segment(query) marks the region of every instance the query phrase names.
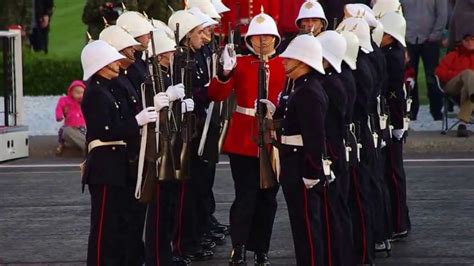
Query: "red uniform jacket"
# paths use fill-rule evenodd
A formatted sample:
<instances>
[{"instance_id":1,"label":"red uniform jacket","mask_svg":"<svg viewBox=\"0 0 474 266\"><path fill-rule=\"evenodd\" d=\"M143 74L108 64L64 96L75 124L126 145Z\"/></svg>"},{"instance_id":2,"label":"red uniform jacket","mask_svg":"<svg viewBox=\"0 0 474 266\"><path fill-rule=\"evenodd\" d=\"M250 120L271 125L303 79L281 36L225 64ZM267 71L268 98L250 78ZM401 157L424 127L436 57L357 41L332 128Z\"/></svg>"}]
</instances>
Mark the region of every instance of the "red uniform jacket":
<instances>
[{"instance_id":1,"label":"red uniform jacket","mask_svg":"<svg viewBox=\"0 0 474 266\"><path fill-rule=\"evenodd\" d=\"M251 19L261 13L261 5L264 9L264 12L272 17L278 25L280 13L280 4L278 0L224 0L222 1L229 9L230 7L231 11L224 13L221 22L224 35L228 36L229 26L229 21L231 24L234 30L239 23L242 37L247 32Z\"/></svg>"},{"instance_id":2,"label":"red uniform jacket","mask_svg":"<svg viewBox=\"0 0 474 266\"><path fill-rule=\"evenodd\" d=\"M296 27L295 21L298 15L300 9L305 0L279 0L280 4L280 14L278 22L278 28L281 34L296 33L300 30Z\"/></svg>"},{"instance_id":3,"label":"red uniform jacket","mask_svg":"<svg viewBox=\"0 0 474 266\"><path fill-rule=\"evenodd\" d=\"M470 69L474 70L474 51L468 51L462 44L457 47L452 51L447 54L442 60L436 69L436 74L443 83L446 83L466 69Z\"/></svg>"},{"instance_id":4,"label":"red uniform jacket","mask_svg":"<svg viewBox=\"0 0 474 266\"><path fill-rule=\"evenodd\" d=\"M208 95L211 101L221 101L226 99L230 94L233 88L235 92L237 105L246 108L254 108L255 103L258 95L258 58L254 55L237 57L237 65L228 81L224 83L215 78L212 80L208 90ZM223 147L224 153L231 153L240 155L258 157L258 148L256 143L258 131L256 117L234 112L232 116ZM267 64L269 71L268 99L277 105L277 97L284 87L285 79L285 72L282 63L283 59L279 57L273 57Z\"/></svg>"}]
</instances>

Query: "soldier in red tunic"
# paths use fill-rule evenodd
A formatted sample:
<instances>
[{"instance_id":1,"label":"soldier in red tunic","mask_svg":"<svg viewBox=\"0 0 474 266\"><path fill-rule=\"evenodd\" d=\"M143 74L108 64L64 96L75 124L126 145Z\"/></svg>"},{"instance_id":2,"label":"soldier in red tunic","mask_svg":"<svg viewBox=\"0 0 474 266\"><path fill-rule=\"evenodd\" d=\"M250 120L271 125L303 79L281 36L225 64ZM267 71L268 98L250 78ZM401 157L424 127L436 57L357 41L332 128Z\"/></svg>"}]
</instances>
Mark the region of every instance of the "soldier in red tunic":
<instances>
[{"instance_id":1,"label":"soldier in red tunic","mask_svg":"<svg viewBox=\"0 0 474 266\"><path fill-rule=\"evenodd\" d=\"M226 5L230 10L222 15L220 31L218 34L222 33L226 37L228 37L229 29L229 25L235 32L235 41L238 45L237 49L240 51L245 49L245 45L239 46L243 42L238 38L239 34L243 38L248 30L250 21L261 12L262 7L268 15L269 15L278 23L280 15L280 2L273 0L223 0L222 3Z\"/></svg>"},{"instance_id":2,"label":"soldier in red tunic","mask_svg":"<svg viewBox=\"0 0 474 266\"><path fill-rule=\"evenodd\" d=\"M258 149L256 141L258 131L255 107L258 91L258 56L261 52L264 58L269 58L265 63L268 89L267 99L276 105L278 96L284 86L285 74L281 58L276 55L275 48L280 44L280 38L275 21L268 15L263 12L252 19L245 38L246 45L254 54L240 57L230 56L229 45L224 49L223 56L224 65L217 78L212 79L208 92L209 98L213 101L221 101L226 99L234 89L236 97L237 108L233 114L223 146L223 151L229 155L236 196L230 211L231 234L233 249L229 264L234 265L245 265L245 254L247 249L255 252L255 265L269 265L267 254L277 205L276 196L279 187L274 187L270 189L260 189L260 175Z\"/></svg>"}]
</instances>

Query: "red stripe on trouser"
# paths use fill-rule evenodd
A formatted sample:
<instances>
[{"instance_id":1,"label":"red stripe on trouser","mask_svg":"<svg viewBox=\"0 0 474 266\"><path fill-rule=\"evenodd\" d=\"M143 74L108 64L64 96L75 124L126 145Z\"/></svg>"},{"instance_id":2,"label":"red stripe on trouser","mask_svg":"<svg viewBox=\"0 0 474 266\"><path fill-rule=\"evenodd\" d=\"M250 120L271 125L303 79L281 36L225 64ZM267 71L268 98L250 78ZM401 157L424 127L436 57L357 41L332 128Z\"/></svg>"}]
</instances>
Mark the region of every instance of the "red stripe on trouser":
<instances>
[{"instance_id":1,"label":"red stripe on trouser","mask_svg":"<svg viewBox=\"0 0 474 266\"><path fill-rule=\"evenodd\" d=\"M182 231L182 226L184 203L185 186L185 182L184 181L181 185L180 198L179 214L178 229L177 240L176 247L179 254L182 255L181 245Z\"/></svg>"},{"instance_id":2,"label":"red stripe on trouser","mask_svg":"<svg viewBox=\"0 0 474 266\"><path fill-rule=\"evenodd\" d=\"M156 229L155 227L156 233L156 244L155 242L156 250L156 265L159 266L160 264L160 244L159 246L160 240L160 188L158 183L157 185L156 198L157 198L156 217Z\"/></svg>"},{"instance_id":3,"label":"red stripe on trouser","mask_svg":"<svg viewBox=\"0 0 474 266\"><path fill-rule=\"evenodd\" d=\"M400 216L401 211L400 200L400 195L399 186L396 177L397 176L396 173L395 169L394 154L392 148L391 151L391 167L392 173L391 175L394 186L394 191L396 198L396 210L397 214L396 223L396 233L399 233L401 230L401 220Z\"/></svg>"},{"instance_id":4,"label":"red stripe on trouser","mask_svg":"<svg viewBox=\"0 0 474 266\"><path fill-rule=\"evenodd\" d=\"M101 261L100 257L101 253L101 249L102 231L104 219L105 206L107 194L107 189L105 184L103 187L103 191L101 207L99 223L99 227L97 245L97 266L100 266L100 261Z\"/></svg>"},{"instance_id":5,"label":"red stripe on trouser","mask_svg":"<svg viewBox=\"0 0 474 266\"><path fill-rule=\"evenodd\" d=\"M324 189L324 201L325 215L325 219L327 231L327 235L328 255L328 266L332 266L332 248L331 233L331 229L329 219L328 201L327 190L327 186L325 186Z\"/></svg>"},{"instance_id":6,"label":"red stripe on trouser","mask_svg":"<svg viewBox=\"0 0 474 266\"><path fill-rule=\"evenodd\" d=\"M360 218L361 222L363 249L361 265L365 263L366 247L366 236L365 219L363 213L363 208L359 194L359 193L358 178L355 168L354 167L352 172L353 176L353 183L354 181L356 199L359 211Z\"/></svg>"},{"instance_id":7,"label":"red stripe on trouser","mask_svg":"<svg viewBox=\"0 0 474 266\"><path fill-rule=\"evenodd\" d=\"M304 201L305 215L305 220L308 238L310 246L311 261L311 265L314 266L316 265L316 263L314 251L314 246L312 233L311 226L309 218L309 213L308 202L307 193L308 193L306 188L304 184L303 186Z\"/></svg>"}]
</instances>

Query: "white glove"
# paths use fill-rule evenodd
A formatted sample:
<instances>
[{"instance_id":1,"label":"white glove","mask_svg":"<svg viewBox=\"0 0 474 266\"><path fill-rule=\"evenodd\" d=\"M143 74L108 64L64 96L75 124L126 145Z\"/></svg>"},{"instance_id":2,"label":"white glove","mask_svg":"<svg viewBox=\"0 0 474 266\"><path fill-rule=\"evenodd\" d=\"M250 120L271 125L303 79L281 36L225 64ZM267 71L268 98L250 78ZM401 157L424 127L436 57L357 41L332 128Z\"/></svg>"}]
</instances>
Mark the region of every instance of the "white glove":
<instances>
[{"instance_id":1,"label":"white glove","mask_svg":"<svg viewBox=\"0 0 474 266\"><path fill-rule=\"evenodd\" d=\"M401 140L402 136L403 137L405 130L403 129L396 129L392 131L393 136L398 140Z\"/></svg>"},{"instance_id":2,"label":"white glove","mask_svg":"<svg viewBox=\"0 0 474 266\"><path fill-rule=\"evenodd\" d=\"M194 99L188 98L186 99L185 99L181 102L182 106L182 111L183 115L185 113L194 111L194 108L195 104L193 100Z\"/></svg>"},{"instance_id":3,"label":"white glove","mask_svg":"<svg viewBox=\"0 0 474 266\"><path fill-rule=\"evenodd\" d=\"M309 189L313 188L314 186L318 184L320 180L318 179L309 179L302 177L304 178L302 178L306 188Z\"/></svg>"},{"instance_id":4,"label":"white glove","mask_svg":"<svg viewBox=\"0 0 474 266\"><path fill-rule=\"evenodd\" d=\"M335 181L336 177L333 171L331 169L330 175L330 179L329 177L328 183L333 183L331 182Z\"/></svg>"},{"instance_id":5,"label":"white glove","mask_svg":"<svg viewBox=\"0 0 474 266\"><path fill-rule=\"evenodd\" d=\"M142 126L148 123L152 122L156 122L158 115L158 114L155 109L155 107L147 107L147 108L143 110L138 114L135 117L139 126Z\"/></svg>"},{"instance_id":6,"label":"white glove","mask_svg":"<svg viewBox=\"0 0 474 266\"><path fill-rule=\"evenodd\" d=\"M170 101L168 95L165 93L161 92L157 94L156 94L153 99L156 112L159 112L162 108L167 107L169 107L169 103Z\"/></svg>"},{"instance_id":7,"label":"white glove","mask_svg":"<svg viewBox=\"0 0 474 266\"><path fill-rule=\"evenodd\" d=\"M270 116L271 117L275 112L276 108L275 106L270 100L266 99L260 99L260 102L266 105L267 111L267 112L266 116ZM257 99L254 104L254 109L257 110Z\"/></svg>"},{"instance_id":8,"label":"white glove","mask_svg":"<svg viewBox=\"0 0 474 266\"><path fill-rule=\"evenodd\" d=\"M223 61L223 70L226 71L230 71L234 69L237 63L237 58L235 54L235 52L230 52L234 55L232 55L228 52L234 50L234 48L233 44L227 44L224 48L222 55Z\"/></svg>"},{"instance_id":9,"label":"white glove","mask_svg":"<svg viewBox=\"0 0 474 266\"><path fill-rule=\"evenodd\" d=\"M168 87L166 91L167 96L168 95L170 103L171 102L180 99L184 98L185 94L184 89L184 85L181 83L174 85Z\"/></svg>"}]
</instances>

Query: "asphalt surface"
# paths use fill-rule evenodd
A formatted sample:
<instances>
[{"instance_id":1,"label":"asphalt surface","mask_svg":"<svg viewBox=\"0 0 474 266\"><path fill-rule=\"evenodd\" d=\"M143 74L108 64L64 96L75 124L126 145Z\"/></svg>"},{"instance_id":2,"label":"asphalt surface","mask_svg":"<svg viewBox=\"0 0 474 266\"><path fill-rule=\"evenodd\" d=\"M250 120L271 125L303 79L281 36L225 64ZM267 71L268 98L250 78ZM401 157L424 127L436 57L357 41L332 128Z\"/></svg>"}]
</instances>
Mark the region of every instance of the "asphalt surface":
<instances>
[{"instance_id":1,"label":"asphalt surface","mask_svg":"<svg viewBox=\"0 0 474 266\"><path fill-rule=\"evenodd\" d=\"M89 225L89 195L81 193L79 170L77 166L81 159L77 156L51 157L23 159L0 164L0 265L84 265ZM377 265L474 265L474 227L472 223L474 216L474 160L472 154L461 153L455 154L432 155L419 153L407 156L406 169L408 181L408 198L413 231L407 240L395 243L391 257L386 259L377 259ZM273 265L295 265L293 246L286 206L281 191L278 196L279 207L273 233L270 256ZM234 196L229 165L225 162L218 166L215 188L215 194L217 202L217 216L220 221L227 223L229 209ZM192 265L227 265L227 260L230 250L230 239L227 239L226 245L217 247L215 251L215 258L211 261L195 263ZM252 262L253 254L247 253L247 259Z\"/></svg>"}]
</instances>

